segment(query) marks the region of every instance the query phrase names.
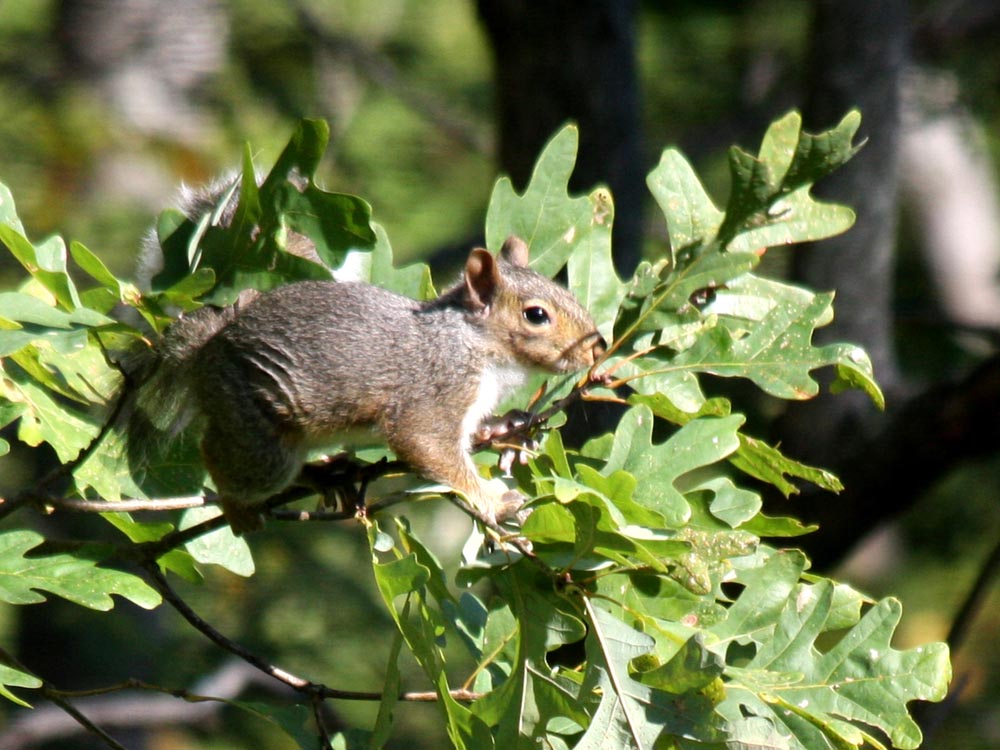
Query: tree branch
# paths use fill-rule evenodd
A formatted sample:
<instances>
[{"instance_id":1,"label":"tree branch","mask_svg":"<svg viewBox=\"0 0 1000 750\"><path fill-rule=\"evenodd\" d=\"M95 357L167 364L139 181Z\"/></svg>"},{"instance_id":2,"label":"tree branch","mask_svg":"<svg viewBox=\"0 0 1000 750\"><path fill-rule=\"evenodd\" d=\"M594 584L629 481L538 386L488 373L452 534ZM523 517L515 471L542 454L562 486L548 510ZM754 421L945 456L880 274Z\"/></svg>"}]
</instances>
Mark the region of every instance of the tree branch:
<instances>
[{"instance_id":1,"label":"tree branch","mask_svg":"<svg viewBox=\"0 0 1000 750\"><path fill-rule=\"evenodd\" d=\"M258 684L265 689L276 685L244 662L234 659L197 682L192 690L168 688L133 679L117 684L89 690L69 691L52 689L55 694L65 699L73 699L95 723L118 728L136 728L175 724L188 726L211 717L229 701L235 699L248 687ZM66 717L59 708L42 706L12 716L0 738L0 750L21 750L82 733L81 727ZM139 695L136 691L162 693L154 696Z\"/></svg>"},{"instance_id":2,"label":"tree branch","mask_svg":"<svg viewBox=\"0 0 1000 750\"><path fill-rule=\"evenodd\" d=\"M350 691L334 689L298 676L270 663L224 635L196 613L171 586L155 562L149 562L145 566L154 586L168 603L193 627L222 649L236 656L267 675L301 693L325 699L380 701L383 696L379 692ZM413 702L431 702L439 700L435 692L404 692L399 696L399 700ZM448 694L455 700L469 702L478 699L482 695L466 690L453 690Z\"/></svg>"},{"instance_id":3,"label":"tree branch","mask_svg":"<svg viewBox=\"0 0 1000 750\"><path fill-rule=\"evenodd\" d=\"M56 706L87 732L101 739L106 745L114 750L125 750L127 749L99 727L81 711L66 699L64 694L56 689L46 680L42 680L42 684L39 690L44 697ZM14 656L4 650L0 650L0 654L3 660L19 670L28 674L35 674ZM0 748L6 747L6 737L0 743Z\"/></svg>"},{"instance_id":4,"label":"tree branch","mask_svg":"<svg viewBox=\"0 0 1000 750\"><path fill-rule=\"evenodd\" d=\"M40 504L52 503L53 498L50 491L52 486L69 478L77 468L85 462L94 452L119 418L126 402L127 390L122 390L118 395L114 405L95 437L80 452L73 460L55 467L31 487L15 494L9 498L0 498L0 519L4 518L24 505L33 503Z\"/></svg>"},{"instance_id":5,"label":"tree branch","mask_svg":"<svg viewBox=\"0 0 1000 750\"><path fill-rule=\"evenodd\" d=\"M166 511L202 507L211 502L211 497L195 496L156 499L125 499L114 501L61 497L47 499L46 504L60 510L88 513L125 513L149 511Z\"/></svg>"}]
</instances>

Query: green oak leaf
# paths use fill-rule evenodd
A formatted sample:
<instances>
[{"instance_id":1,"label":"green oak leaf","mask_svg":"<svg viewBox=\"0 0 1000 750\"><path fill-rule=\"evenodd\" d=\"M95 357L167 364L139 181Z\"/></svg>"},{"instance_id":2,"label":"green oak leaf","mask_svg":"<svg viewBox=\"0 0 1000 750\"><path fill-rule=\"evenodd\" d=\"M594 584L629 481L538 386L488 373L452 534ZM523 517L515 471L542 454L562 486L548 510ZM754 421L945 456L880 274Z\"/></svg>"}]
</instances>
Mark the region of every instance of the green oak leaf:
<instances>
[{"instance_id":1,"label":"green oak leaf","mask_svg":"<svg viewBox=\"0 0 1000 750\"><path fill-rule=\"evenodd\" d=\"M634 496L636 502L663 515L667 528L679 528L690 518L690 510L680 490L676 488L675 481L684 474L723 459L739 448L737 431L744 421L742 414L719 418L701 418L686 424L664 443L652 444L653 415L647 406L638 406L629 410L621 420L616 431L614 444L603 469L605 475L620 470L628 471L638 482Z\"/></svg>"},{"instance_id":2,"label":"green oak leaf","mask_svg":"<svg viewBox=\"0 0 1000 750\"><path fill-rule=\"evenodd\" d=\"M485 230L488 247L496 252L508 236L517 235L526 241L531 251L530 267L551 278L566 264L568 286L593 317L605 337L611 333L611 324L625 291L612 262L611 232L614 213L612 197L607 188L599 187L586 196L569 197L568 184L575 165L579 138L577 127L569 125L563 128L549 140L538 159L530 180L523 194L517 195L509 178L501 178L494 186L487 213Z\"/></svg>"},{"instance_id":3,"label":"green oak leaf","mask_svg":"<svg viewBox=\"0 0 1000 750\"><path fill-rule=\"evenodd\" d=\"M886 733L895 747L906 749L918 746L921 733L906 711L906 703L916 699L933 701L942 699L950 676L946 644L935 643L901 652L889 645L900 615L900 604L891 598L876 603L862 614L869 601L855 590L820 577L805 575L806 559L799 551L786 551L767 554L761 565L739 570L732 581L744 587L722 620L709 627L711 650L724 655L732 644L750 644L749 655L744 645L739 667L727 665L726 697L718 710L731 719L753 715L769 721L792 749L857 747L866 742L880 748L882 743L856 725L865 723Z\"/></svg>"},{"instance_id":4,"label":"green oak leaf","mask_svg":"<svg viewBox=\"0 0 1000 750\"><path fill-rule=\"evenodd\" d=\"M231 194L221 196L213 214L190 221L171 212L158 231L164 254L164 269L153 279L154 289L162 292L176 285L196 268L212 270L216 284L200 301L220 305L232 304L242 289L266 290L291 281L330 278L331 269L339 267L351 250L371 249L377 240L370 223L371 207L356 196L323 191L312 179L329 137L328 125L320 120L302 120L269 174L258 185L249 149L245 152L242 182L239 186L239 201L229 227L220 226L219 217ZM288 236L293 231L311 238L325 266L286 252Z\"/></svg>"},{"instance_id":5,"label":"green oak leaf","mask_svg":"<svg viewBox=\"0 0 1000 750\"><path fill-rule=\"evenodd\" d=\"M649 268L650 277L646 275L646 269L640 269L641 277L633 279L615 323L614 336L616 340L647 332L658 331L681 322L699 317L691 299L698 290L724 288L736 279L743 277L759 263L758 256L747 253L715 253L702 254L680 268L663 266ZM657 276L663 277L657 282L651 283ZM670 347L670 342L657 342Z\"/></svg>"},{"instance_id":6,"label":"green oak leaf","mask_svg":"<svg viewBox=\"0 0 1000 750\"><path fill-rule=\"evenodd\" d=\"M36 245L29 241L20 229L5 223L0 223L0 244L4 245L37 283L51 295L58 306L66 310L75 310L80 308L80 301L76 285L68 272L66 244L61 237L54 236Z\"/></svg>"},{"instance_id":7,"label":"green oak leaf","mask_svg":"<svg viewBox=\"0 0 1000 750\"><path fill-rule=\"evenodd\" d=\"M38 677L21 670L5 664L0 664L0 695L23 707L32 708L31 704L19 697L8 688L12 687L35 689L42 687L43 683Z\"/></svg>"},{"instance_id":8,"label":"green oak leaf","mask_svg":"<svg viewBox=\"0 0 1000 750\"><path fill-rule=\"evenodd\" d=\"M27 553L45 540L41 535L31 531L19 530L0 533L0 600L13 604L21 605L42 602L46 597L40 592L46 591L88 608L104 611L110 610L114 605L113 594L121 596L146 609L156 608L161 600L159 594L138 577L131 574L97 566L98 560L70 553L25 557Z\"/></svg>"},{"instance_id":9,"label":"green oak leaf","mask_svg":"<svg viewBox=\"0 0 1000 750\"><path fill-rule=\"evenodd\" d=\"M730 457L730 462L746 474L773 485L787 497L798 492L798 488L785 477L804 479L825 490L832 492L839 492L844 488L835 475L828 471L806 465L785 456L776 448L758 439L740 434L740 449Z\"/></svg>"},{"instance_id":10,"label":"green oak leaf","mask_svg":"<svg viewBox=\"0 0 1000 750\"><path fill-rule=\"evenodd\" d=\"M358 281L372 284L418 300L433 299L437 294L431 276L430 268L424 263L415 263L398 269L393 262L393 253L389 239L383 227L373 221L371 225L376 237L375 245L369 250L351 250L347 252L341 265L333 271L333 278L338 281Z\"/></svg>"},{"instance_id":11,"label":"green oak leaf","mask_svg":"<svg viewBox=\"0 0 1000 750\"><path fill-rule=\"evenodd\" d=\"M661 735L674 735L702 741L720 741L719 721L711 715L711 701L687 692L681 697L645 685L631 677L629 666L633 660L649 652L653 646L653 638L633 629L611 614L585 600L589 630L587 641L588 669L580 693L582 702L593 692L600 697L588 727L575 746L575 750L652 750Z\"/></svg>"},{"instance_id":12,"label":"green oak leaf","mask_svg":"<svg viewBox=\"0 0 1000 750\"><path fill-rule=\"evenodd\" d=\"M60 401L53 393L35 380L22 369L12 366L12 362L0 361L0 396L20 405L18 435L19 440L33 447L46 442L55 450L60 462L72 461L97 435L100 427L95 422L95 415L83 408Z\"/></svg>"},{"instance_id":13,"label":"green oak leaf","mask_svg":"<svg viewBox=\"0 0 1000 750\"><path fill-rule=\"evenodd\" d=\"M649 189L666 218L672 266L679 251L687 251L691 248L711 241L716 235L724 217L705 190L690 164L679 152L673 149L663 151L658 166L647 175L646 181Z\"/></svg>"},{"instance_id":14,"label":"green oak leaf","mask_svg":"<svg viewBox=\"0 0 1000 750\"><path fill-rule=\"evenodd\" d=\"M87 346L88 340L88 331L94 328L114 325L115 321L99 312L82 307L67 311L47 303L35 295L22 292L0 292L0 356L8 356L37 341L42 341L64 353Z\"/></svg>"},{"instance_id":15,"label":"green oak leaf","mask_svg":"<svg viewBox=\"0 0 1000 750\"><path fill-rule=\"evenodd\" d=\"M732 250L747 251L823 238L845 231L854 223L854 212L845 207L817 202L809 194L810 185L850 159L859 150L851 143L861 122L858 112L849 113L833 130L815 136L801 131L801 116L794 112L769 126L757 158L734 146L730 151L731 188L724 219L718 230L718 236L723 246Z\"/></svg>"},{"instance_id":16,"label":"green oak leaf","mask_svg":"<svg viewBox=\"0 0 1000 750\"><path fill-rule=\"evenodd\" d=\"M610 217L612 213L611 196L607 190L595 190L590 199L597 205L605 204L609 220L595 224L579 238L575 247L567 262L567 284L582 306L590 312L602 334L607 338L611 336L615 314L626 292L626 288L617 275L612 258L611 227Z\"/></svg>"},{"instance_id":17,"label":"green oak leaf","mask_svg":"<svg viewBox=\"0 0 1000 750\"><path fill-rule=\"evenodd\" d=\"M544 738L550 721L568 721L578 727L587 723L587 716L569 686L553 678L545 656L557 647L580 640L586 631L581 619L565 611L565 603L544 589L543 580L533 569L519 565L509 569L496 571L491 580L497 585L511 610L501 613L503 628L483 645L492 647L482 652L483 658L494 654L514 648L513 664L499 686L474 704L472 711L487 724L497 726L496 747L522 750L533 748Z\"/></svg>"},{"instance_id":18,"label":"green oak leaf","mask_svg":"<svg viewBox=\"0 0 1000 750\"><path fill-rule=\"evenodd\" d=\"M669 660L653 669L641 672L641 681L645 684L671 693L680 695L692 690L700 690L721 677L724 671L724 662L721 657L705 648L701 634L695 634L685 641L674 655Z\"/></svg>"},{"instance_id":19,"label":"green oak leaf","mask_svg":"<svg viewBox=\"0 0 1000 750\"><path fill-rule=\"evenodd\" d=\"M882 743L857 726L865 724L883 731L894 747L906 750L920 746L921 730L906 711L909 700L939 701L944 697L950 677L947 646L939 642L902 651L891 648L890 642L901 615L900 602L890 598L877 603L831 647L821 650L815 641L820 635L843 626L841 618L834 618L835 587L831 581L822 580L811 586L799 587L780 612L771 637L759 647L756 654L729 685L727 700L754 714L766 718L794 739L790 747L805 750L822 747L860 746L866 742L879 748ZM786 675L775 682L769 675Z\"/></svg>"},{"instance_id":20,"label":"green oak leaf","mask_svg":"<svg viewBox=\"0 0 1000 750\"><path fill-rule=\"evenodd\" d=\"M608 559L622 566L641 565L664 571L689 550L689 544L668 533L651 531L649 527L630 525L625 518L635 518L631 500L623 513L612 498L590 491L584 485L578 485L579 490L567 505L551 503L537 506L523 526L524 535L536 546L539 557L556 567L575 569L588 569L602 566Z\"/></svg>"},{"instance_id":21,"label":"green oak leaf","mask_svg":"<svg viewBox=\"0 0 1000 750\"><path fill-rule=\"evenodd\" d=\"M530 181L523 195L517 194L510 179L503 176L494 186L486 216L486 241L489 248L496 251L511 234L522 238L531 248L531 267L544 275L552 276L565 265L576 243L594 228L611 220L606 202L593 200L586 196L571 198L567 195L567 187L575 164L579 138L576 126L566 126L553 136L543 149L535 165Z\"/></svg>"},{"instance_id":22,"label":"green oak leaf","mask_svg":"<svg viewBox=\"0 0 1000 750\"><path fill-rule=\"evenodd\" d=\"M129 513L119 512L102 513L102 518L131 541L138 544L160 540L165 534L174 530L174 525L167 522L138 522ZM170 570L191 583L201 582L203 578L191 554L184 549L173 549L157 558L156 562L164 572Z\"/></svg>"},{"instance_id":23,"label":"green oak leaf","mask_svg":"<svg viewBox=\"0 0 1000 750\"><path fill-rule=\"evenodd\" d=\"M813 330L830 319L832 294L816 294L811 300L779 299L760 321L753 326L741 324L739 320L720 316L720 325L707 329L694 345L670 358L669 368L680 370L690 369L726 377L743 377L751 380L768 394L787 399L806 399L818 394L819 386L810 373L820 367L834 365L849 370L857 378L856 384L862 387L877 405L884 406L884 399L873 378L871 362L866 353L857 346L837 343L815 348L811 342Z\"/></svg>"},{"instance_id":24,"label":"green oak leaf","mask_svg":"<svg viewBox=\"0 0 1000 750\"><path fill-rule=\"evenodd\" d=\"M422 563L417 553L404 554L396 549L394 558L382 563L380 551L380 531L374 522L368 529L376 585L388 610L404 639L411 653L423 670L438 694L449 737L456 748L492 748L493 741L487 726L465 706L452 697L445 668L446 662L439 636L444 624L440 611L430 607L426 597L426 588L433 578L432 570Z\"/></svg>"},{"instance_id":25,"label":"green oak leaf","mask_svg":"<svg viewBox=\"0 0 1000 750\"><path fill-rule=\"evenodd\" d=\"M185 548L197 562L218 565L240 576L247 577L253 575L255 568L248 544L244 538L235 536L228 526L224 527L186 543ZM203 506L186 510L183 514L178 529L186 529L201 522L220 515L221 511L216 507Z\"/></svg>"},{"instance_id":26,"label":"green oak leaf","mask_svg":"<svg viewBox=\"0 0 1000 750\"><path fill-rule=\"evenodd\" d=\"M390 740L393 723L393 712L399 698L402 683L399 665L399 657L404 641L402 634L398 631L393 639L387 662L386 674L382 689L382 695L377 716L371 734L371 740L367 747L378 748L384 747Z\"/></svg>"}]
</instances>

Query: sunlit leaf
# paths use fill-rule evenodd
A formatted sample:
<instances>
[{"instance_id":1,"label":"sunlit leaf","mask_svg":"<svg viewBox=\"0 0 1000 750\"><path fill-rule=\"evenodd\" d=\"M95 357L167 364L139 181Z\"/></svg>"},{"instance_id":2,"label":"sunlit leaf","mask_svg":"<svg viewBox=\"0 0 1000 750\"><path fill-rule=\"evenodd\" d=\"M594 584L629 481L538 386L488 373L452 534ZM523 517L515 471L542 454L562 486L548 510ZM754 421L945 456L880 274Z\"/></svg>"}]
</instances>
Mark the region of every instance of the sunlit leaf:
<instances>
[{"instance_id":1,"label":"sunlit leaf","mask_svg":"<svg viewBox=\"0 0 1000 750\"><path fill-rule=\"evenodd\" d=\"M727 700L769 721L794 738L791 747L806 749L835 746L832 737L852 746L859 746L869 738L856 724L865 724L885 732L893 746L904 750L920 746L921 731L907 712L906 704L912 700L940 700L944 696L950 676L947 645L939 643L898 652L889 645L902 611L899 602L890 598L877 603L832 647L822 650L815 641L823 633L843 626L841 619L830 621L834 608L834 586L824 579L813 586L796 588L786 601L773 625L772 635L760 644L754 657L735 676ZM769 679L769 673L787 676L778 682Z\"/></svg>"},{"instance_id":2,"label":"sunlit leaf","mask_svg":"<svg viewBox=\"0 0 1000 750\"><path fill-rule=\"evenodd\" d=\"M744 420L740 414L723 418L696 420L687 424L663 444L652 443L653 415L647 407L641 406L630 410L619 424L613 449L604 467L605 473L624 469L638 479L635 501L662 514L669 529L681 526L689 519L690 511L681 493L673 484L680 476L699 467L721 460L738 448L737 430Z\"/></svg>"},{"instance_id":3,"label":"sunlit leaf","mask_svg":"<svg viewBox=\"0 0 1000 750\"><path fill-rule=\"evenodd\" d=\"M244 538L235 536L229 527L226 526L208 534L202 535L186 544L185 548L200 563L219 565L240 576L248 577L254 573L255 568L248 544ZM185 510L179 525L179 529L185 529L219 515L221 511L214 507L199 507Z\"/></svg>"},{"instance_id":4,"label":"sunlit leaf","mask_svg":"<svg viewBox=\"0 0 1000 750\"><path fill-rule=\"evenodd\" d=\"M614 211L612 196L606 188L597 188L588 195L572 197L568 193L568 184L575 165L579 135L576 126L566 126L552 137L539 157L524 194L517 195L509 178L500 178L494 187L486 217L486 238L489 249L497 250L508 236L517 235L526 241L531 251L530 266L544 275L553 276L568 262L568 286L596 320L603 334L608 335L619 303L625 292L612 263L611 233Z\"/></svg>"},{"instance_id":5,"label":"sunlit leaf","mask_svg":"<svg viewBox=\"0 0 1000 750\"><path fill-rule=\"evenodd\" d=\"M105 611L115 606L112 594L124 597L146 609L155 608L160 602L160 596L141 579L131 574L106 568L97 567L98 559L67 553L26 557L29 552L45 540L41 535L31 531L8 531L0 534L0 599L11 604L23 605L41 602L46 598L41 592L50 592L88 608Z\"/></svg>"},{"instance_id":6,"label":"sunlit leaf","mask_svg":"<svg viewBox=\"0 0 1000 750\"><path fill-rule=\"evenodd\" d=\"M715 236L724 216L714 204L686 159L677 150L669 149L663 152L659 164L647 177L647 184L656 201L666 218L670 247L673 252L709 241Z\"/></svg>"},{"instance_id":7,"label":"sunlit leaf","mask_svg":"<svg viewBox=\"0 0 1000 750\"><path fill-rule=\"evenodd\" d=\"M585 750L634 748L638 750L652 749L660 734L672 734L702 741L721 741L717 723L711 716L709 702L688 694L683 700L638 682L631 677L628 666L631 661L649 651L653 645L652 638L636 631L602 609L588 604L587 608L591 630L587 644L589 669L581 693L596 689L600 697L600 701L583 736L576 745L576 750Z\"/></svg>"},{"instance_id":8,"label":"sunlit leaf","mask_svg":"<svg viewBox=\"0 0 1000 750\"><path fill-rule=\"evenodd\" d=\"M9 688L14 687L33 689L41 687L44 683L38 677L5 664L0 664L0 694L12 702L26 708L32 708L30 704L12 692Z\"/></svg>"}]
</instances>

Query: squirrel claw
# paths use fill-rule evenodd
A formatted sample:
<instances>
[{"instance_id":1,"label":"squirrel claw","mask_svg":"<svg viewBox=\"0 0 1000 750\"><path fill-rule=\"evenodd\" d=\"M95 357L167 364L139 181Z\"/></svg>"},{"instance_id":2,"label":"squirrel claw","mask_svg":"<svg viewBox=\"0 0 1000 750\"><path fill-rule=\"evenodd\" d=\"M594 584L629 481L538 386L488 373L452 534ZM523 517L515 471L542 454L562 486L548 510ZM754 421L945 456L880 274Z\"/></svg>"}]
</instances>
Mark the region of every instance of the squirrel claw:
<instances>
[{"instance_id":1,"label":"squirrel claw","mask_svg":"<svg viewBox=\"0 0 1000 750\"><path fill-rule=\"evenodd\" d=\"M522 449L518 450L511 448L504 449L498 460L498 465L504 477L510 478L515 458L520 465L526 465L530 459L533 452L538 450L539 446L538 441L531 439L526 439L522 441Z\"/></svg>"},{"instance_id":2,"label":"squirrel claw","mask_svg":"<svg viewBox=\"0 0 1000 750\"><path fill-rule=\"evenodd\" d=\"M532 545L529 541L520 536L519 529L533 511L525 506L527 499L523 494L515 490L511 490L504 493L499 499L496 510L491 514L496 523L504 528L499 530L495 529L489 530L486 545L488 552L506 548L508 539L515 538L519 540L519 550L531 552ZM495 536L501 530L506 533L509 528L509 536Z\"/></svg>"},{"instance_id":3,"label":"squirrel claw","mask_svg":"<svg viewBox=\"0 0 1000 750\"><path fill-rule=\"evenodd\" d=\"M474 437L477 443L488 443L511 433L526 426L531 421L532 413L521 410L513 409L502 416L494 417L484 420L475 433Z\"/></svg>"}]
</instances>

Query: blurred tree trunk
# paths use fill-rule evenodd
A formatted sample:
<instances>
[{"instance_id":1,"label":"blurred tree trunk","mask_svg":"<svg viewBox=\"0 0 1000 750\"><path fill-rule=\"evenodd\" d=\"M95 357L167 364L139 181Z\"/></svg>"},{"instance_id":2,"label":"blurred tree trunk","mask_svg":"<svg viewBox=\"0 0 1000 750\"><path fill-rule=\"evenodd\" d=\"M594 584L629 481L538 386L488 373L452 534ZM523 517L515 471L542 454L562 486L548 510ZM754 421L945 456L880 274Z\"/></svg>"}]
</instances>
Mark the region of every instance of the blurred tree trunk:
<instances>
[{"instance_id":1,"label":"blurred tree trunk","mask_svg":"<svg viewBox=\"0 0 1000 750\"><path fill-rule=\"evenodd\" d=\"M580 127L580 150L570 190L584 192L601 183L607 184L615 197L616 212L613 233L615 259L620 271L630 273L639 260L642 235L642 208L646 199L641 151L639 97L635 57L635 29L636 7L634 0L478 0L478 11L492 45L499 129L499 167L509 175L517 189L523 189L529 180L533 164L546 140L563 124L573 119Z\"/></svg>"},{"instance_id":2,"label":"blurred tree trunk","mask_svg":"<svg viewBox=\"0 0 1000 750\"><path fill-rule=\"evenodd\" d=\"M832 126L850 109L859 108L864 116L860 136L869 140L858 156L815 190L824 198L852 206L858 214L855 226L843 235L796 251L793 273L797 281L817 290L836 289L835 321L817 333L816 341L842 340L860 344L871 354L877 378L890 397L899 385L893 342L893 297L900 139L900 94L908 33L906 0L819 0L815 6L810 42L809 95L804 115L807 129L816 132ZM881 428L884 421L863 395L857 392L832 395L826 393L810 402L794 405L779 425L779 438L788 455L838 471L855 459L851 451ZM847 504L852 494L835 499L824 493L814 493L796 504L807 520L820 522L822 530L804 542L819 564L834 560L880 519L878 505L855 509Z\"/></svg>"}]
</instances>

